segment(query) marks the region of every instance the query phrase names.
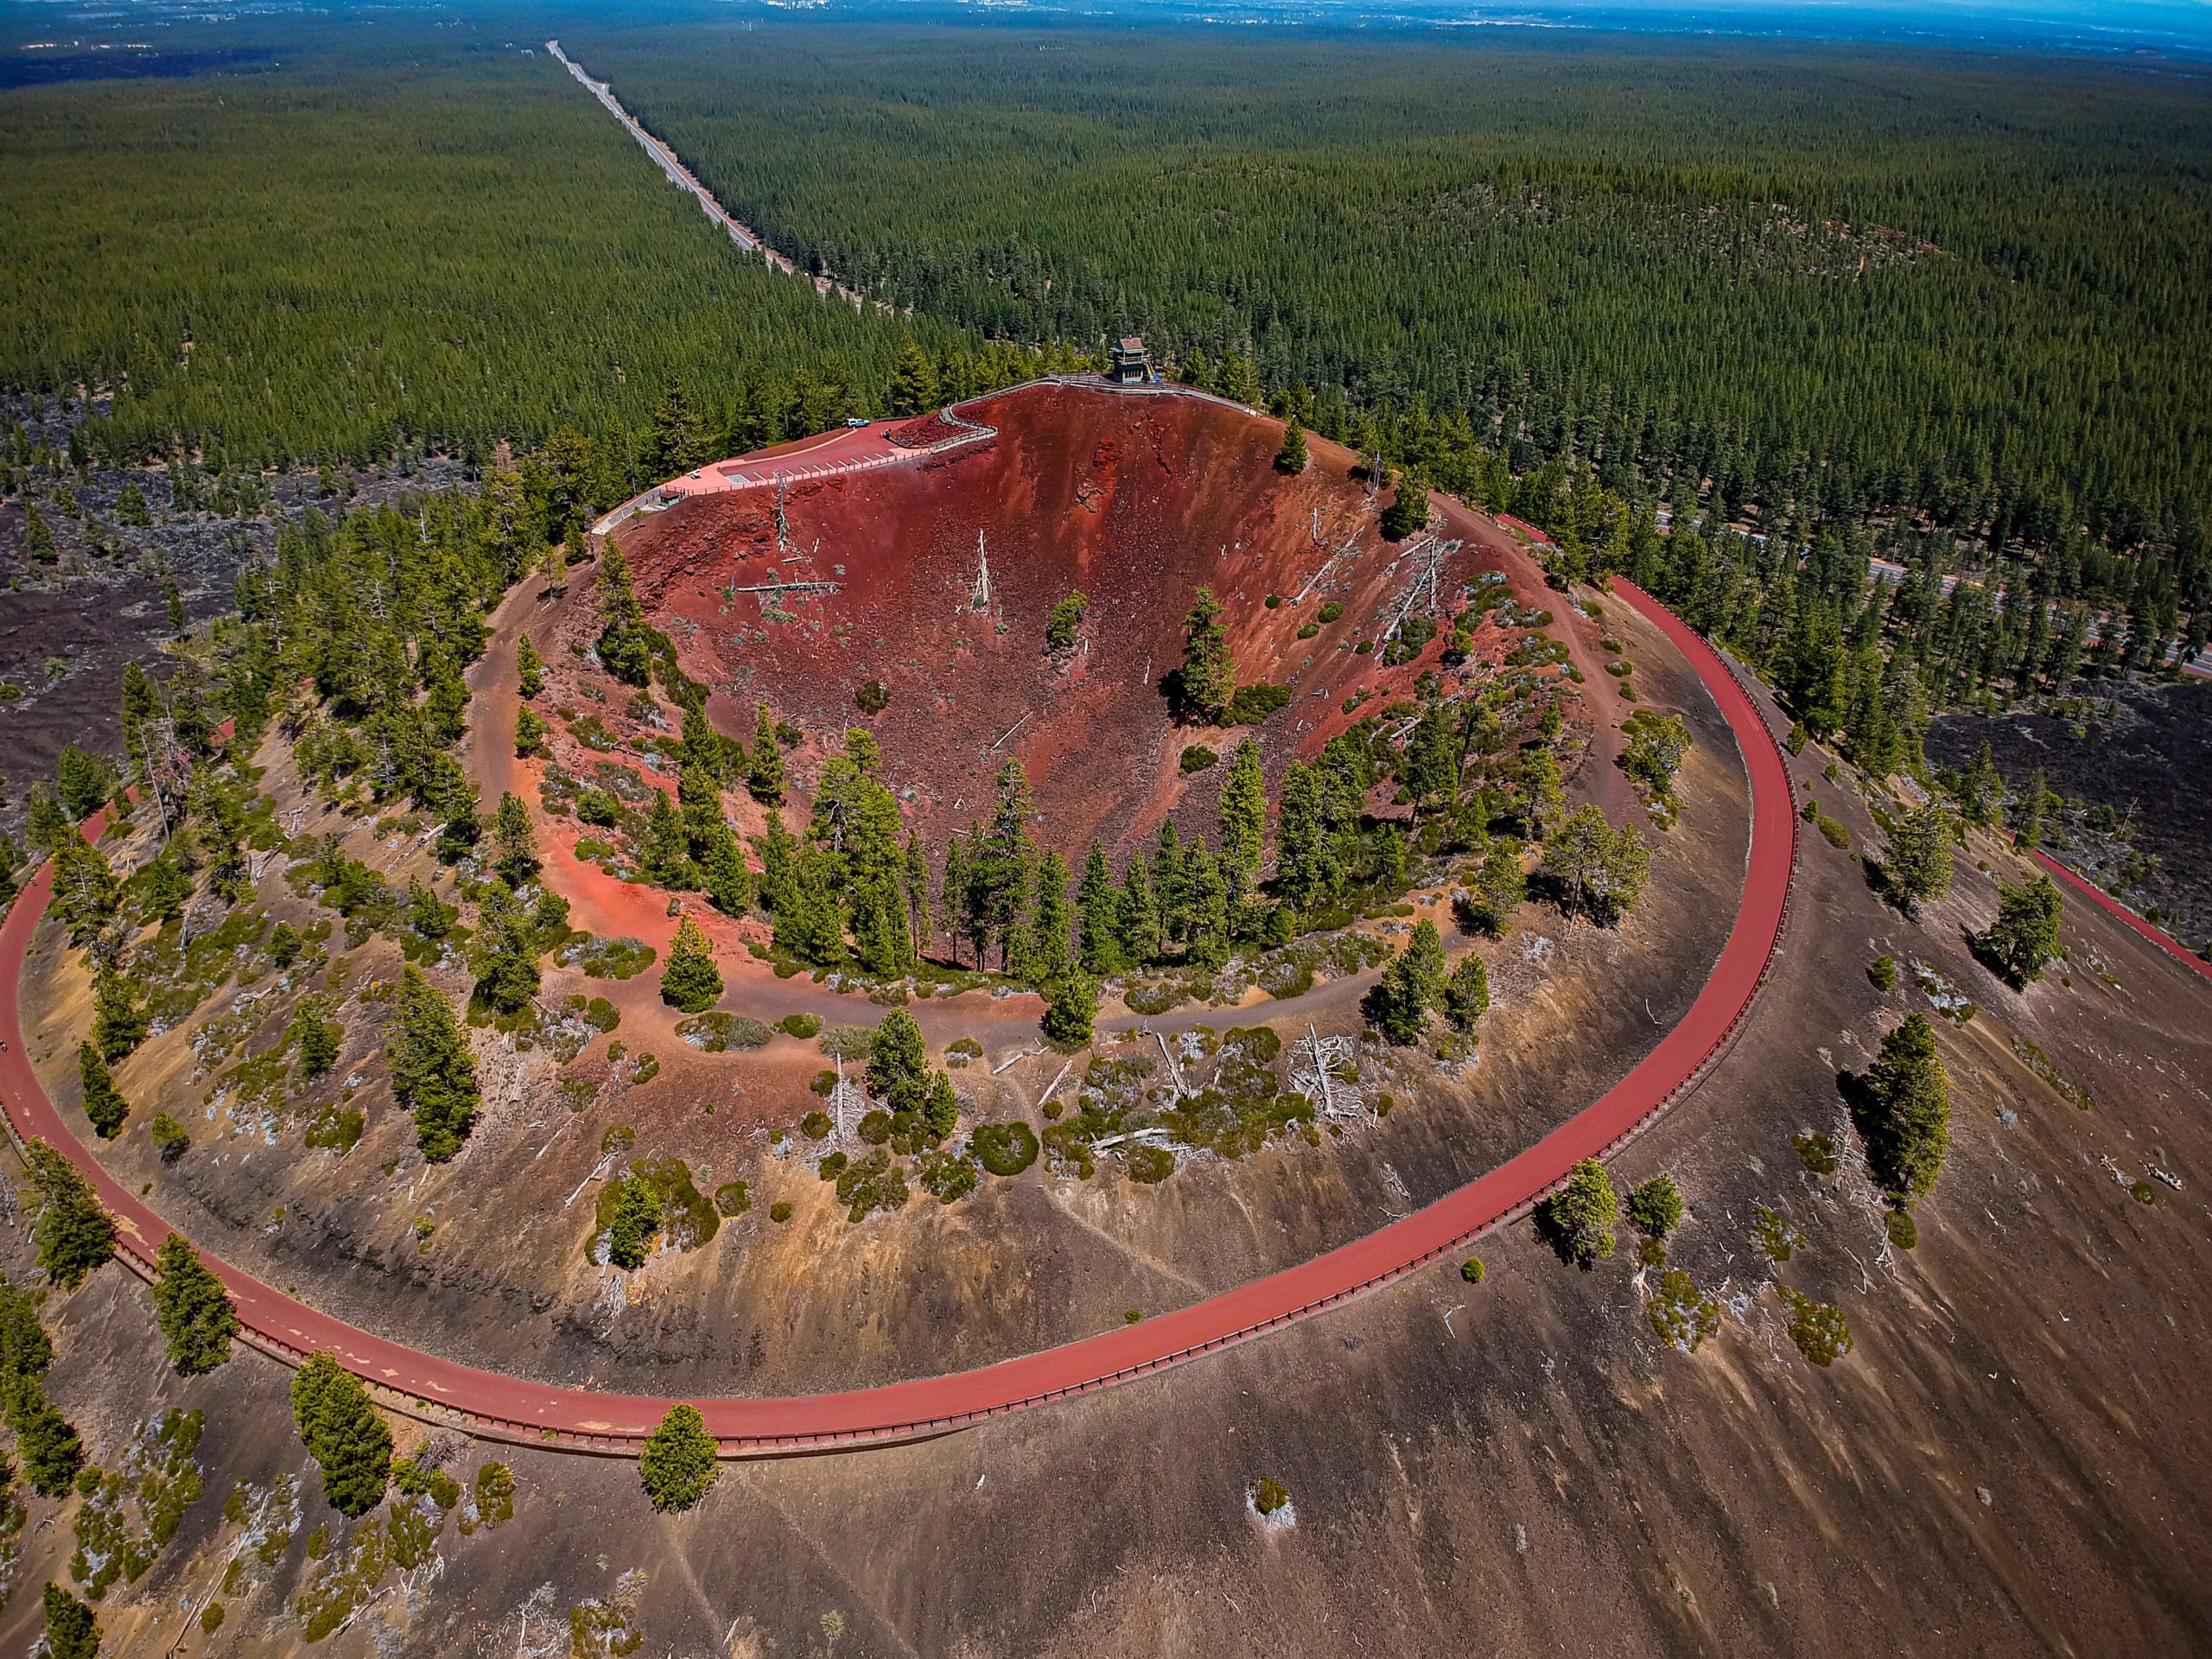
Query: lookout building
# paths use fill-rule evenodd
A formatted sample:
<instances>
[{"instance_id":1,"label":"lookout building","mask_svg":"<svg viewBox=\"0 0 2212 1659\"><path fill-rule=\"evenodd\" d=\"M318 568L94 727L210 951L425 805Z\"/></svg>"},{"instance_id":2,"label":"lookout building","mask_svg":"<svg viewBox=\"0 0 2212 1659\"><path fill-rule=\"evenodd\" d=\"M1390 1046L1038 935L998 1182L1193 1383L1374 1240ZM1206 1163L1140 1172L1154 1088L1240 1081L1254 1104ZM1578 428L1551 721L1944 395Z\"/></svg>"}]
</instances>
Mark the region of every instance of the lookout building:
<instances>
[{"instance_id":1,"label":"lookout building","mask_svg":"<svg viewBox=\"0 0 2212 1659\"><path fill-rule=\"evenodd\" d=\"M1128 385L1147 384L1154 378L1150 358L1141 337L1128 335L1109 347L1107 378L1115 384Z\"/></svg>"}]
</instances>

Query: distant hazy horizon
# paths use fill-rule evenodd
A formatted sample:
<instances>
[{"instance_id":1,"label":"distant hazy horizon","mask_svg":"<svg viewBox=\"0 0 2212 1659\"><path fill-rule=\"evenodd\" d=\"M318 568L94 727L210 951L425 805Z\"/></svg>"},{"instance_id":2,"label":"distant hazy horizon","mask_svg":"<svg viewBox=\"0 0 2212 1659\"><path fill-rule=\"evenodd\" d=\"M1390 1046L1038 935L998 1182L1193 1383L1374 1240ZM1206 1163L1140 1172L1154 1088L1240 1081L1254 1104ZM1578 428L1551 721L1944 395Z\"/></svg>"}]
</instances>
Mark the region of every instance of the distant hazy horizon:
<instances>
[{"instance_id":1,"label":"distant hazy horizon","mask_svg":"<svg viewBox=\"0 0 2212 1659\"><path fill-rule=\"evenodd\" d=\"M640 0L594 6L580 0L263 0L249 11L202 11L189 0L150 0L124 9L75 0L0 0L0 51L35 41L45 50L134 45L179 48L186 36L285 38L295 31L286 20L319 17L372 23L429 17L467 29L528 31L689 20L734 22L754 19L960 21L1034 26L1133 23L1370 31L1422 29L1546 33L1624 32L1782 40L1881 42L2115 55L2149 53L2212 59L2212 0Z\"/></svg>"}]
</instances>

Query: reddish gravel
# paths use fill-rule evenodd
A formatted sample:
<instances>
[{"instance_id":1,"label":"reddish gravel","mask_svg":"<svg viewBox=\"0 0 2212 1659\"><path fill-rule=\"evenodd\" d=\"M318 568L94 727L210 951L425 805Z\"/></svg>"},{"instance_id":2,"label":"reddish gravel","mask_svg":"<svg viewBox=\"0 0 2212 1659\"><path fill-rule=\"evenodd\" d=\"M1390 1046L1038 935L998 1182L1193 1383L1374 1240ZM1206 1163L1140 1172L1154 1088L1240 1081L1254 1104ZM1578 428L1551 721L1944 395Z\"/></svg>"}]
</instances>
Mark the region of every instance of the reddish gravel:
<instances>
[{"instance_id":1,"label":"reddish gravel","mask_svg":"<svg viewBox=\"0 0 2212 1659\"><path fill-rule=\"evenodd\" d=\"M1282 424L1208 397L1129 394L1047 382L960 404L962 419L997 428L997 437L944 454L789 484L779 550L775 488L690 490L677 506L631 518L616 532L657 620L677 637L685 670L715 689L709 712L721 728L749 737L755 701L825 740L859 722L875 731L910 820L932 845L988 810L992 774L1008 755L1023 762L1042 817L1039 836L1077 861L1093 836L1124 855L1173 814L1186 834L1211 830L1222 772L1181 772L1185 746L1231 747L1248 733L1176 727L1160 683L1181 659L1184 616L1202 585L1220 600L1241 681L1288 683L1295 699L1255 729L1272 785L1291 757L1310 757L1357 719L1410 695L1421 672L1441 669L1442 638L1397 668L1381 666L1382 629L1417 566L1404 547L1386 543L1350 451L1316 440L1306 474L1287 479L1274 467ZM1461 544L1443 563L1438 593L1455 610L1478 572L1529 569L1461 512L1438 499L1439 530ZM1071 654L1048 654L1044 632L1053 605L1078 588L1090 601L1082 642ZM1485 623L1473 658L1495 663L1515 639ZM835 584L835 592L732 593L779 581ZM888 690L888 708L864 717L856 694L873 683ZM1611 682L1587 668L1586 700L1610 694ZM751 457L705 472L770 473ZM1346 541L1357 549L1312 581ZM1343 607L1332 623L1318 620L1326 601Z\"/></svg>"}]
</instances>

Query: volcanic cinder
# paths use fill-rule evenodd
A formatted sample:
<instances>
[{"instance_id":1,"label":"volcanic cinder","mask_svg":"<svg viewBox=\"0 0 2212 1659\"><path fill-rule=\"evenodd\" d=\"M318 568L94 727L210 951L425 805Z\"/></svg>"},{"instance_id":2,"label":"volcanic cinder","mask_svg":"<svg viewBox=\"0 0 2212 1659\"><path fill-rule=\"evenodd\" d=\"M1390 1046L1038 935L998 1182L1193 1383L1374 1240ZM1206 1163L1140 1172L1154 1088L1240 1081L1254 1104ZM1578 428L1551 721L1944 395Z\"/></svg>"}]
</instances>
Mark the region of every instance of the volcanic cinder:
<instances>
[{"instance_id":1,"label":"volcanic cinder","mask_svg":"<svg viewBox=\"0 0 2212 1659\"><path fill-rule=\"evenodd\" d=\"M788 483L780 494L772 484L690 497L665 511L630 518L618 532L655 620L674 635L685 670L715 688L709 712L724 729L748 734L756 701L823 740L864 722L883 743L887 776L928 839L988 812L991 776L1008 756L1023 762L1049 839L1074 852L1095 836L1123 851L1172 813L1202 831L1213 817L1218 779L1180 770L1187 743L1227 747L1236 735L1176 727L1163 682L1181 660L1184 619L1200 587L1221 601L1240 681L1288 684L1294 697L1257 732L1271 778L1292 755L1309 757L1364 713L1380 713L1440 661L1441 636L1408 663L1382 667L1383 630L1426 560L1414 542L1385 542L1376 522L1387 493L1370 491L1347 450L1316 440L1308 469L1293 478L1275 467L1282 423L1200 397L1046 384L993 395L959 406L962 418L997 428L995 440L893 466ZM1447 546L1435 593L1455 609L1471 575L1501 563L1455 511L1440 506L1436 531ZM1045 629L1054 604L1076 589L1090 601L1080 643L1071 652L1048 652ZM832 583L835 590L742 592L775 582ZM1476 659L1500 655L1504 641L1491 628L1478 635ZM861 695L874 683L889 694L879 713Z\"/></svg>"}]
</instances>

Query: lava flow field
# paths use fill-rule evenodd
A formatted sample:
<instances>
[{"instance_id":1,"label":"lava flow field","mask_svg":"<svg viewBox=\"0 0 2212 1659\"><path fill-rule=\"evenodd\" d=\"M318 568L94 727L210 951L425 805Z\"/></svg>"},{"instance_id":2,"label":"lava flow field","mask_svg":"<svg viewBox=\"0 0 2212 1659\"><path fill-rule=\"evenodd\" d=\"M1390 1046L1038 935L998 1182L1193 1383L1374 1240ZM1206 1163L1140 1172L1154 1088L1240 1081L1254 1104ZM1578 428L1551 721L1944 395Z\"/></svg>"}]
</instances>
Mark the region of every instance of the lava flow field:
<instances>
[{"instance_id":1,"label":"lava flow field","mask_svg":"<svg viewBox=\"0 0 2212 1659\"><path fill-rule=\"evenodd\" d=\"M1209 398L1045 384L987 397L960 406L963 419L996 427L996 439L931 457L851 474L690 496L667 510L632 518L617 532L654 620L674 636L685 671L715 688L709 714L726 730L748 735L756 702L830 744L849 725L864 723L885 750L887 779L931 841L988 812L991 777L1007 756L1022 761L1050 839L1076 856L1094 836L1119 851L1152 833L1172 813L1185 832L1211 828L1219 778L1185 774L1186 744L1224 749L1243 735L1175 726L1162 682L1180 662L1187 610L1202 587L1218 599L1241 682L1286 684L1294 697L1256 729L1271 781L1291 756L1310 757L1362 715L1411 694L1414 679L1441 664L1443 631L1408 663L1382 665L1385 629L1438 543L1388 543L1377 527L1387 493L1373 493L1338 446L1311 441L1312 463L1300 476L1274 466L1283 424ZM1487 550L1465 517L1439 504L1432 523L1446 551L1434 565L1437 609L1456 611L1482 570L1504 569L1494 534ZM1072 651L1048 651L1046 627L1053 606L1071 590L1088 599L1082 637ZM1469 664L1476 672L1513 643L1485 620Z\"/></svg>"}]
</instances>

